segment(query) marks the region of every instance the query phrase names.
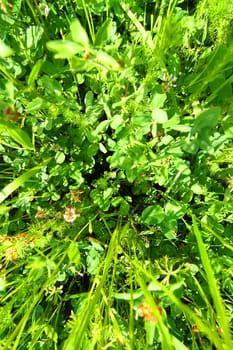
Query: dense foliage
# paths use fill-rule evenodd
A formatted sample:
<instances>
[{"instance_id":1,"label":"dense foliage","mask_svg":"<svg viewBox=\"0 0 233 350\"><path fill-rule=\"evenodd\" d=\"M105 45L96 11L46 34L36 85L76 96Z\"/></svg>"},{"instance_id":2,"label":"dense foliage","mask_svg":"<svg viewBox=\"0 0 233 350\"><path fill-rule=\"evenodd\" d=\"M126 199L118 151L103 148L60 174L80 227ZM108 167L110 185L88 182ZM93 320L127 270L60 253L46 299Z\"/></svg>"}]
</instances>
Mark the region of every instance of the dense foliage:
<instances>
[{"instance_id":1,"label":"dense foliage","mask_svg":"<svg viewBox=\"0 0 233 350\"><path fill-rule=\"evenodd\" d=\"M233 249L232 229L233 219L233 106L232 102L233 62L233 1L220 0L189 1L169 0L105 0L32 1L28 0L1 1L0 6L0 165L1 169L0 216L0 320L0 349L165 349L231 349L231 326L233 314L233 284L232 279Z\"/></svg>"}]
</instances>

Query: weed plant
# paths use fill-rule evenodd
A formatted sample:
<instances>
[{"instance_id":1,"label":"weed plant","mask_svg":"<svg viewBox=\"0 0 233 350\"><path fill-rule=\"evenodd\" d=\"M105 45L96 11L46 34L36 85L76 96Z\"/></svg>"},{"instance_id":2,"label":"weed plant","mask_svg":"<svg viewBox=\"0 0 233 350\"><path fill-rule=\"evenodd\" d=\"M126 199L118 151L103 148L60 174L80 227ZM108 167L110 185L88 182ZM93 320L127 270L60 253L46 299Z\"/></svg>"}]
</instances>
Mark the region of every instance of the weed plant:
<instances>
[{"instance_id":1,"label":"weed plant","mask_svg":"<svg viewBox=\"0 0 233 350\"><path fill-rule=\"evenodd\" d=\"M233 247L232 233L233 217L233 117L232 88L233 78L232 1L128 0L68 0L64 1L0 0L0 186L0 346L2 350L34 350L165 349L208 349L232 350L233 285L232 281Z\"/></svg>"}]
</instances>

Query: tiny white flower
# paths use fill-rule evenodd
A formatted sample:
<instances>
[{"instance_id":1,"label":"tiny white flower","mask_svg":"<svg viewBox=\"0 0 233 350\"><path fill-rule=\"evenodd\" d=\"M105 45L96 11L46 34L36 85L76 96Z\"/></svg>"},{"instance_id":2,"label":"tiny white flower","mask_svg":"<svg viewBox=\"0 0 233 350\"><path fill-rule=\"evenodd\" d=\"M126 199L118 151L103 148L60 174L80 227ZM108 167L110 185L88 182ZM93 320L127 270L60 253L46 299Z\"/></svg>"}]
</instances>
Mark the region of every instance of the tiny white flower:
<instances>
[{"instance_id":1,"label":"tiny white flower","mask_svg":"<svg viewBox=\"0 0 233 350\"><path fill-rule=\"evenodd\" d=\"M48 17L50 10L47 4L43 3L39 3L38 6L42 15L45 15L43 16Z\"/></svg>"},{"instance_id":2,"label":"tiny white flower","mask_svg":"<svg viewBox=\"0 0 233 350\"><path fill-rule=\"evenodd\" d=\"M67 207L65 210L65 212L63 216L64 217L65 221L70 223L74 222L77 217L80 217L80 214L76 214L76 209L73 207Z\"/></svg>"}]
</instances>

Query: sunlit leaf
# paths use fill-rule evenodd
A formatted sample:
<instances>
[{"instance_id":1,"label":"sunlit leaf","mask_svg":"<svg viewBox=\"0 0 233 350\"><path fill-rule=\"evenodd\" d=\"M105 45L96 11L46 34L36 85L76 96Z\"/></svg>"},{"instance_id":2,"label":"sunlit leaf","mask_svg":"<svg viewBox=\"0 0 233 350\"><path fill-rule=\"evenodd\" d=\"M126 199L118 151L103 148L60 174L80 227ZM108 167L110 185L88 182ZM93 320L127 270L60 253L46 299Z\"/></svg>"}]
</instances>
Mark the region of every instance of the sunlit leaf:
<instances>
[{"instance_id":1,"label":"sunlit leaf","mask_svg":"<svg viewBox=\"0 0 233 350\"><path fill-rule=\"evenodd\" d=\"M55 159L58 164L62 164L65 160L65 154L62 152L60 151L56 153L55 158Z\"/></svg>"},{"instance_id":2,"label":"sunlit leaf","mask_svg":"<svg viewBox=\"0 0 233 350\"><path fill-rule=\"evenodd\" d=\"M72 38L75 42L79 44L82 48L86 48L89 47L89 39L86 31L77 18L76 20L73 20L70 26Z\"/></svg>"},{"instance_id":3,"label":"sunlit leaf","mask_svg":"<svg viewBox=\"0 0 233 350\"><path fill-rule=\"evenodd\" d=\"M152 99L151 104L152 111L153 109L157 109L163 107L165 100L166 102L167 97L168 96L164 93L158 91L153 95Z\"/></svg>"},{"instance_id":4,"label":"sunlit leaf","mask_svg":"<svg viewBox=\"0 0 233 350\"><path fill-rule=\"evenodd\" d=\"M54 343L57 343L58 339L58 335L54 328L50 325L48 323L44 329L44 331L49 339L53 340Z\"/></svg>"},{"instance_id":5,"label":"sunlit leaf","mask_svg":"<svg viewBox=\"0 0 233 350\"><path fill-rule=\"evenodd\" d=\"M106 68L110 70L116 71L119 70L120 66L118 62L111 56L105 52L101 50L98 50L97 52L95 61L100 64L104 66Z\"/></svg>"},{"instance_id":6,"label":"sunlit leaf","mask_svg":"<svg viewBox=\"0 0 233 350\"><path fill-rule=\"evenodd\" d=\"M0 57L4 58L10 56L14 53L12 49L8 46L1 40L0 41Z\"/></svg>"},{"instance_id":7,"label":"sunlit leaf","mask_svg":"<svg viewBox=\"0 0 233 350\"><path fill-rule=\"evenodd\" d=\"M77 244L75 242L71 242L71 243L68 248L67 252L69 259L71 263L76 263L77 265L80 261L80 254Z\"/></svg>"},{"instance_id":8,"label":"sunlit leaf","mask_svg":"<svg viewBox=\"0 0 233 350\"><path fill-rule=\"evenodd\" d=\"M43 28L41 26L37 26L34 25L27 27L26 32L26 47L30 49L31 51L36 49L38 48L38 44L41 39L44 32Z\"/></svg>"},{"instance_id":9,"label":"sunlit leaf","mask_svg":"<svg viewBox=\"0 0 233 350\"><path fill-rule=\"evenodd\" d=\"M152 118L154 122L162 124L167 122L168 118L166 111L163 110L158 108L159 109L154 109L152 112Z\"/></svg>"},{"instance_id":10,"label":"sunlit leaf","mask_svg":"<svg viewBox=\"0 0 233 350\"><path fill-rule=\"evenodd\" d=\"M54 57L60 59L70 58L71 57L83 51L84 51L84 46L79 43L67 40L55 40L53 41L49 41L46 45L48 49L49 50L56 53L55 54Z\"/></svg>"},{"instance_id":11,"label":"sunlit leaf","mask_svg":"<svg viewBox=\"0 0 233 350\"><path fill-rule=\"evenodd\" d=\"M9 135L9 137L10 137L21 146L24 148L31 150L35 149L34 148L30 139L30 138L26 132L16 124L10 121L4 120L5 119L0 119L0 133L3 132Z\"/></svg>"}]
</instances>

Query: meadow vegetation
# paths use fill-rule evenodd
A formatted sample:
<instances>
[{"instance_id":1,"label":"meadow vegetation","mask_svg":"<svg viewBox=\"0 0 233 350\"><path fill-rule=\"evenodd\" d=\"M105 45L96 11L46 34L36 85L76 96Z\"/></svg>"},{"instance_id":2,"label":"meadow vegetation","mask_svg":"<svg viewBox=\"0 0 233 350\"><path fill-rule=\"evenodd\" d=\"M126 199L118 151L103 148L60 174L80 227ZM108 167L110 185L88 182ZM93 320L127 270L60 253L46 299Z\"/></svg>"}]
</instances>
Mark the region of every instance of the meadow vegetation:
<instances>
[{"instance_id":1,"label":"meadow vegetation","mask_svg":"<svg viewBox=\"0 0 233 350\"><path fill-rule=\"evenodd\" d=\"M97 350L101 349L232 350L233 286L233 199L233 105L232 94L233 72L233 1L219 0L188 1L180 0L60 0L56 1L0 0L0 283L0 350Z\"/></svg>"}]
</instances>

